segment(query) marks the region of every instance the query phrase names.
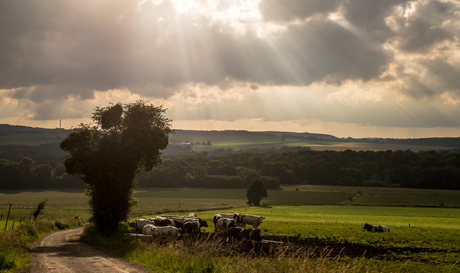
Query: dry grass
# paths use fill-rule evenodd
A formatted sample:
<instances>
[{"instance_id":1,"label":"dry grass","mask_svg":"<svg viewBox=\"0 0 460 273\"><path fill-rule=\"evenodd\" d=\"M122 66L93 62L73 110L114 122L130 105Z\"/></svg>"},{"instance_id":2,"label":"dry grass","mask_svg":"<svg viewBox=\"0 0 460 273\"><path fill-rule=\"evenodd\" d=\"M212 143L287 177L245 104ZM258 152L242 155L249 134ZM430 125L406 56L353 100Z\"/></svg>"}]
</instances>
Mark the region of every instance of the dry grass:
<instances>
[{"instance_id":1,"label":"dry grass","mask_svg":"<svg viewBox=\"0 0 460 273\"><path fill-rule=\"evenodd\" d=\"M298 248L291 244L286 244L277 248L271 253L260 252L252 250L248 252L241 252L238 245L228 242L222 237L211 234L208 235L161 245L136 242L137 246L133 252L129 253L128 258L136 262L140 263L154 271L167 272L262 272L266 273L293 272L338 272L397 272L406 265L402 263L391 263L385 264L377 263L373 260L363 258L347 259L343 260L341 255L332 256L333 250L327 247L319 251L315 249L302 247Z\"/></svg>"}]
</instances>

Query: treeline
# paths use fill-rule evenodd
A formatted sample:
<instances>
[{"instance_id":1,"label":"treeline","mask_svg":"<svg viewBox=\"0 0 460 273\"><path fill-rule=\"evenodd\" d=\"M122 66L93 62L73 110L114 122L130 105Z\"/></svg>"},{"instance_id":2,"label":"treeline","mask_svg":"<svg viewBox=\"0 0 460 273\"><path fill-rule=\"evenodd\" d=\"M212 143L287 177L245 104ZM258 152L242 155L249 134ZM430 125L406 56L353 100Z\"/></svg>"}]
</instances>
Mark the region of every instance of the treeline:
<instances>
[{"instance_id":1,"label":"treeline","mask_svg":"<svg viewBox=\"0 0 460 273\"><path fill-rule=\"evenodd\" d=\"M315 151L303 150L296 152L235 153L216 155L210 155L204 152L200 154L185 156L170 156L165 159L163 166L148 173L141 173L138 177L138 185L142 187L205 187L228 188L246 188L252 180L259 178L271 189L276 189L282 184L293 184L332 185L382 187L396 187L438 189L460 189L460 151L427 151L413 152L409 150L403 151L356 151L348 150L339 152L333 151Z\"/></svg>"},{"instance_id":2,"label":"treeline","mask_svg":"<svg viewBox=\"0 0 460 273\"><path fill-rule=\"evenodd\" d=\"M161 167L157 168L150 172L140 172L137 177L137 186L142 187L194 187L217 188L246 188L255 179L261 179L269 189L277 189L282 184L340 185L349 186L395 187L460 190L460 151L427 151L413 152L409 150L403 151L356 151L348 150L339 152L333 151L312 151L308 150L294 151L288 149L284 152L246 152L219 154L211 154L204 152L198 154L166 156ZM62 163L53 166L45 163L38 163L29 158L24 158L20 163L12 160L0 159L0 188L7 189L77 187L83 187L82 182L75 178L65 175Z\"/></svg>"},{"instance_id":3,"label":"treeline","mask_svg":"<svg viewBox=\"0 0 460 273\"><path fill-rule=\"evenodd\" d=\"M84 186L82 181L75 177L65 174L65 169L62 163L53 167L49 164L45 163L41 164L28 157L19 162L14 161L14 160L0 159L0 189L36 189L59 188L83 188Z\"/></svg>"}]
</instances>

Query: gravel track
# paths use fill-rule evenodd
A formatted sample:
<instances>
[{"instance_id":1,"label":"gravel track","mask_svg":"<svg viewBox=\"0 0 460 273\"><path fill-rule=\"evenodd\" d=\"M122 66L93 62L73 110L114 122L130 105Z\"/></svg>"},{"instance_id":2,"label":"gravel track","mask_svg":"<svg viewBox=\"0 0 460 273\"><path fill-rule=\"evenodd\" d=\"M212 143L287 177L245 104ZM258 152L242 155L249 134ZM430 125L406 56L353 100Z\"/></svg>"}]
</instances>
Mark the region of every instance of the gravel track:
<instances>
[{"instance_id":1,"label":"gravel track","mask_svg":"<svg viewBox=\"0 0 460 273\"><path fill-rule=\"evenodd\" d=\"M80 240L80 236L85 227L79 227L79 228L64 230L47 234L38 239L31 247L30 255L29 272L34 273L45 273L82 272L99 272L103 273L114 272L122 272L126 273L133 272L151 272L139 265L122 258L118 257L109 251L97 249L86 244Z\"/></svg>"}]
</instances>

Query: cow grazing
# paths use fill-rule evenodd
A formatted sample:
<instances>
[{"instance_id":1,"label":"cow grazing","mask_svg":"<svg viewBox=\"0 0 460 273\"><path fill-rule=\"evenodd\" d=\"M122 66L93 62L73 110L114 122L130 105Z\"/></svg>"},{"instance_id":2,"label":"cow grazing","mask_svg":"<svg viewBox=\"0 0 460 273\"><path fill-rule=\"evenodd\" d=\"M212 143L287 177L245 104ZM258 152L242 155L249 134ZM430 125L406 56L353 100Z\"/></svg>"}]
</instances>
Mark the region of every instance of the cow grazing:
<instances>
[{"instance_id":1,"label":"cow grazing","mask_svg":"<svg viewBox=\"0 0 460 273\"><path fill-rule=\"evenodd\" d=\"M143 232L141 232L145 235L152 235L159 242L162 240L175 240L178 238L179 234L178 229L175 227L169 226L161 227L155 226L151 224L148 224L143 227Z\"/></svg>"},{"instance_id":2,"label":"cow grazing","mask_svg":"<svg viewBox=\"0 0 460 273\"><path fill-rule=\"evenodd\" d=\"M363 228L364 229L371 232L388 232L390 231L388 227L387 226L377 225L371 225L366 223Z\"/></svg>"},{"instance_id":3,"label":"cow grazing","mask_svg":"<svg viewBox=\"0 0 460 273\"><path fill-rule=\"evenodd\" d=\"M237 240L238 238L239 233L243 230L243 229L239 227L235 227L235 226L229 229L227 234L229 238L233 241Z\"/></svg>"},{"instance_id":4,"label":"cow grazing","mask_svg":"<svg viewBox=\"0 0 460 273\"><path fill-rule=\"evenodd\" d=\"M241 216L242 226L244 228L245 228L247 224L252 225L253 228L257 228L262 222L265 217L253 215L248 215L246 214Z\"/></svg>"},{"instance_id":5,"label":"cow grazing","mask_svg":"<svg viewBox=\"0 0 460 273\"><path fill-rule=\"evenodd\" d=\"M253 228L251 229L244 229L239 233L238 238L241 242L241 250L243 251L248 250L252 248L256 249L260 249L262 245L262 239L265 233L264 229Z\"/></svg>"},{"instance_id":6,"label":"cow grazing","mask_svg":"<svg viewBox=\"0 0 460 273\"><path fill-rule=\"evenodd\" d=\"M262 247L262 239L265 233L265 231L262 227L261 229L257 228L253 228L250 233L249 236L249 238L252 244L253 249L260 250Z\"/></svg>"},{"instance_id":7,"label":"cow grazing","mask_svg":"<svg viewBox=\"0 0 460 273\"><path fill-rule=\"evenodd\" d=\"M214 215L212 221L213 219L213 225L216 231L217 231L217 229L216 225L219 219L223 218L235 220L235 224L238 225L240 224L241 220L241 216L239 213L227 214L219 213Z\"/></svg>"},{"instance_id":8,"label":"cow grazing","mask_svg":"<svg viewBox=\"0 0 460 273\"><path fill-rule=\"evenodd\" d=\"M199 218L197 218L200 225L200 227L208 227L207 221Z\"/></svg>"},{"instance_id":9,"label":"cow grazing","mask_svg":"<svg viewBox=\"0 0 460 273\"><path fill-rule=\"evenodd\" d=\"M185 219L183 218L178 218L176 219L171 219L171 220L173 224L173 226L175 226L177 228L182 228L185 221Z\"/></svg>"},{"instance_id":10,"label":"cow grazing","mask_svg":"<svg viewBox=\"0 0 460 273\"><path fill-rule=\"evenodd\" d=\"M249 238L250 232L253 230L251 229L242 229L238 235L238 239L240 240L244 240L249 241L250 239L249 240L250 236Z\"/></svg>"},{"instance_id":11,"label":"cow grazing","mask_svg":"<svg viewBox=\"0 0 460 273\"><path fill-rule=\"evenodd\" d=\"M154 217L156 218L149 218L150 221L153 221L155 226L171 226L173 225L173 221L172 220L167 218L168 217L159 216Z\"/></svg>"},{"instance_id":12,"label":"cow grazing","mask_svg":"<svg viewBox=\"0 0 460 273\"><path fill-rule=\"evenodd\" d=\"M182 228L182 233L187 234L195 233L199 233L200 231L200 225L199 221L194 220L192 221L185 221Z\"/></svg>"},{"instance_id":13,"label":"cow grazing","mask_svg":"<svg viewBox=\"0 0 460 273\"><path fill-rule=\"evenodd\" d=\"M155 225L158 226L173 226L174 224L174 222L172 220L168 219L162 219L158 221L155 221Z\"/></svg>"},{"instance_id":14,"label":"cow grazing","mask_svg":"<svg viewBox=\"0 0 460 273\"><path fill-rule=\"evenodd\" d=\"M144 217L140 217L137 221L136 219L135 228L135 232L138 233L142 233L143 231L143 227L148 224L153 224L155 223L151 220Z\"/></svg>"},{"instance_id":15,"label":"cow grazing","mask_svg":"<svg viewBox=\"0 0 460 273\"><path fill-rule=\"evenodd\" d=\"M215 226L215 230L217 231L218 229L219 233L223 233L225 231L223 230L228 230L233 227L236 226L236 221L232 219L222 218L220 218L217 222Z\"/></svg>"}]
</instances>

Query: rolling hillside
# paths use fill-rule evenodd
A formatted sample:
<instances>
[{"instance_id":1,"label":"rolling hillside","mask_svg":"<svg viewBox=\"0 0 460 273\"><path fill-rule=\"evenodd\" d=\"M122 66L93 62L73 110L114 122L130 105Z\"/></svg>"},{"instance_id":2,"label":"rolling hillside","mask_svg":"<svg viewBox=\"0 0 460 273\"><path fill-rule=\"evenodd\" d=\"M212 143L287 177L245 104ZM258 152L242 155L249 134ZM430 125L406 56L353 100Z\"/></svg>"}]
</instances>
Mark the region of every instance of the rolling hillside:
<instances>
[{"instance_id":1,"label":"rolling hillside","mask_svg":"<svg viewBox=\"0 0 460 273\"><path fill-rule=\"evenodd\" d=\"M348 149L353 150L411 150L415 152L425 150L459 149L460 145L460 138L436 138L414 139L366 139L338 138L332 135L324 134L269 131L262 131L258 132L230 130L220 131L205 131L176 129L174 134L170 135L170 144L164 154L184 154L204 151L221 153L241 151L247 151L258 152L274 150L285 151L289 149L296 150L302 149L343 151ZM58 144L68 135L68 130L60 128L51 129L0 124L0 153L14 153L15 150L26 151L33 153L39 153L64 154L59 149Z\"/></svg>"}]
</instances>

